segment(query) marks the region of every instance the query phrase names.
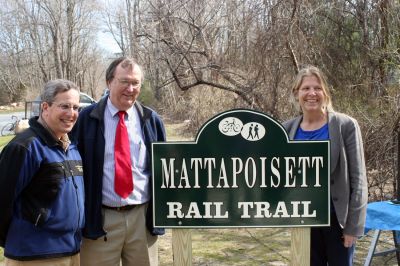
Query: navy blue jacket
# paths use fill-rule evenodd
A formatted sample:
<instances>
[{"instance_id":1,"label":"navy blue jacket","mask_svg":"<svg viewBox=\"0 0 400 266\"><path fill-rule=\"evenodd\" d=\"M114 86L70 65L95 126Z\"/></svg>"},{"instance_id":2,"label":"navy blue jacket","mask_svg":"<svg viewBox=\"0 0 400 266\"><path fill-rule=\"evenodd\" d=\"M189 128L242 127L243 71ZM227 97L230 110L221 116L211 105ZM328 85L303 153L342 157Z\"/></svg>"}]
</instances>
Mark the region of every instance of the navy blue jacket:
<instances>
[{"instance_id":1,"label":"navy blue jacket","mask_svg":"<svg viewBox=\"0 0 400 266\"><path fill-rule=\"evenodd\" d=\"M17 260L29 260L58 257L70 256L79 252L81 243L81 230L84 224L84 194L81 158L76 146L70 145L66 152L49 132L39 123L36 117L29 120L30 128L19 134L4 148L0 155L0 246L5 248L4 252L6 257Z\"/></svg>"},{"instance_id":2,"label":"navy blue jacket","mask_svg":"<svg viewBox=\"0 0 400 266\"><path fill-rule=\"evenodd\" d=\"M102 200L103 170L105 145L104 130L104 114L107 102L108 96L102 98L99 102L83 109L80 114L78 120L71 133L71 140L77 142L78 148L81 154L82 158L84 172L85 192L86 197L85 202L85 217L86 223L83 232L84 237L94 239L107 235L103 228ZM147 167L151 167L151 142L164 141L166 139L164 126L160 117L151 109L140 104L136 100L135 107L138 111L143 134L146 147L149 152L148 157L149 158ZM164 229L153 228L152 203L151 201L148 206L146 217L146 225L151 234L156 235L160 235L164 234ZM150 197L152 194L151 177L150 180L149 191Z\"/></svg>"}]
</instances>

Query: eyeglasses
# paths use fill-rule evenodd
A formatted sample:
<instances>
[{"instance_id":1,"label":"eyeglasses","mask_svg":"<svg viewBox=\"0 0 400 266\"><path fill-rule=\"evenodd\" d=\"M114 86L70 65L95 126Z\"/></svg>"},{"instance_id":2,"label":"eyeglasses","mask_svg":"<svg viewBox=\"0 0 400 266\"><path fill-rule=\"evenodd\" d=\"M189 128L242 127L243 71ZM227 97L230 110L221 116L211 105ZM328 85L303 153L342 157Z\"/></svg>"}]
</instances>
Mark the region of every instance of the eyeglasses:
<instances>
[{"instance_id":1,"label":"eyeglasses","mask_svg":"<svg viewBox=\"0 0 400 266\"><path fill-rule=\"evenodd\" d=\"M132 85L133 88L137 88L140 87L141 83L140 81L136 80L130 81L132 80L122 79L118 79L117 77L118 82L124 87L129 87L127 86Z\"/></svg>"},{"instance_id":2,"label":"eyeglasses","mask_svg":"<svg viewBox=\"0 0 400 266\"><path fill-rule=\"evenodd\" d=\"M78 112L79 110L79 105L74 105L65 103L61 103L57 105L55 105L63 111L68 111L72 109L74 112Z\"/></svg>"}]
</instances>

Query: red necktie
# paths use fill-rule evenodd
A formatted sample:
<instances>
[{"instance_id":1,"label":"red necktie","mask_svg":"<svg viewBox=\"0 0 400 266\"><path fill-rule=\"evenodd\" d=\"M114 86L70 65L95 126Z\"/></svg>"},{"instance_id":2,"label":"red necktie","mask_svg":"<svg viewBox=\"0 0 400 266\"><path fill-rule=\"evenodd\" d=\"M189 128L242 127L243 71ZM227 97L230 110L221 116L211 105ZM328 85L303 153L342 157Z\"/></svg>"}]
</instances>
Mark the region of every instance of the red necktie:
<instances>
[{"instance_id":1,"label":"red necktie","mask_svg":"<svg viewBox=\"0 0 400 266\"><path fill-rule=\"evenodd\" d=\"M115 139L114 149L115 169L115 177L114 186L115 192L123 198L127 198L133 190L133 178L131 166L130 147L127 129L124 120L124 115L126 114L123 110L118 112L119 117L119 121L117 125Z\"/></svg>"}]
</instances>

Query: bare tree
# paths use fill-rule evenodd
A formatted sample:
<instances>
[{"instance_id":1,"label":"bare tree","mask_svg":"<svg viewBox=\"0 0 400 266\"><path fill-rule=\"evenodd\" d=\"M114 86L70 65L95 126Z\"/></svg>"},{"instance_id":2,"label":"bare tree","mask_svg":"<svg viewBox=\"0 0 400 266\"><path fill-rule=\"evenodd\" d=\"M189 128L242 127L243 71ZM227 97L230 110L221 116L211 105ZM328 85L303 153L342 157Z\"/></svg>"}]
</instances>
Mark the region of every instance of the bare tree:
<instances>
[{"instance_id":1,"label":"bare tree","mask_svg":"<svg viewBox=\"0 0 400 266\"><path fill-rule=\"evenodd\" d=\"M195 0L125 0L115 9L107 9L108 26L125 54L134 56L144 64L148 72L147 77L157 96L172 111L188 117L199 126L217 110L235 107L245 107L261 110L283 120L296 114L288 102L290 85L293 77L304 64L318 65L327 75L332 88L334 103L337 109L353 115L361 122L366 144L366 155L371 178L377 172L381 179L372 178L371 187L378 183L386 189L387 180L393 180L395 173L393 162L395 154L393 148L395 144L393 135L382 137L383 132L396 132L399 113L398 104L399 100L398 82L400 74L400 37L400 4L393 0L350 0L330 1L308 0L281 1L275 0L217 0L213 1ZM219 96L220 100L207 96L211 93ZM207 108L202 108L199 103L207 104Z\"/></svg>"},{"instance_id":2,"label":"bare tree","mask_svg":"<svg viewBox=\"0 0 400 266\"><path fill-rule=\"evenodd\" d=\"M67 78L77 83L84 88L86 80L94 79L85 75L93 68L98 68L92 57L101 57L99 52L94 43L97 29L94 19L97 7L95 1L71 0L34 0L30 1L24 0L17 0L13 2L3 0L1 11L2 15L0 20L2 24L9 25L1 30L0 34L15 37L6 39L1 44L1 51L15 60L14 68L19 71L11 76L20 79L20 83L29 88L39 88L43 82L55 78ZM5 62L0 68L10 69ZM12 30L7 33L6 28ZM23 49L18 52L19 46ZM93 85L93 80L89 83ZM94 87L89 89L93 91ZM94 56L94 52L98 53Z\"/></svg>"}]
</instances>

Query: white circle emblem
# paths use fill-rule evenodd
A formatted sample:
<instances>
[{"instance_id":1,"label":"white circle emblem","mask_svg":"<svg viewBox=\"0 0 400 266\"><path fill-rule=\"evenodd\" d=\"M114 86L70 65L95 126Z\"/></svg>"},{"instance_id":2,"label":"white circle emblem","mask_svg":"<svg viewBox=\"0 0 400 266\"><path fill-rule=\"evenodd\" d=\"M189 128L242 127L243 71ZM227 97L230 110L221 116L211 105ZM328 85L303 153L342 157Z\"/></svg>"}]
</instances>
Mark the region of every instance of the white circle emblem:
<instances>
[{"instance_id":1,"label":"white circle emblem","mask_svg":"<svg viewBox=\"0 0 400 266\"><path fill-rule=\"evenodd\" d=\"M234 136L240 134L241 130L242 130L243 124L241 120L237 118L233 117L226 117L220 121L218 128L221 133L227 136Z\"/></svg>"},{"instance_id":2,"label":"white circle emblem","mask_svg":"<svg viewBox=\"0 0 400 266\"><path fill-rule=\"evenodd\" d=\"M255 122L249 122L251 123L246 123L243 127L243 128L241 132L241 136L245 139L251 141L257 141L261 139L265 136L266 131L265 128L262 124Z\"/></svg>"}]
</instances>

